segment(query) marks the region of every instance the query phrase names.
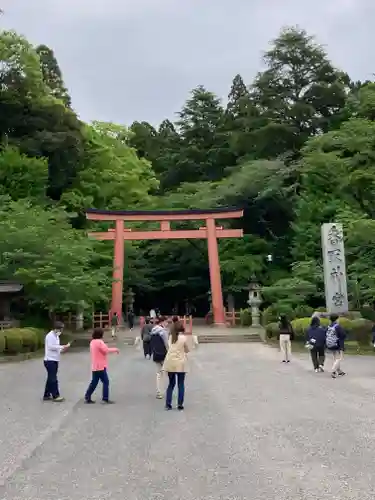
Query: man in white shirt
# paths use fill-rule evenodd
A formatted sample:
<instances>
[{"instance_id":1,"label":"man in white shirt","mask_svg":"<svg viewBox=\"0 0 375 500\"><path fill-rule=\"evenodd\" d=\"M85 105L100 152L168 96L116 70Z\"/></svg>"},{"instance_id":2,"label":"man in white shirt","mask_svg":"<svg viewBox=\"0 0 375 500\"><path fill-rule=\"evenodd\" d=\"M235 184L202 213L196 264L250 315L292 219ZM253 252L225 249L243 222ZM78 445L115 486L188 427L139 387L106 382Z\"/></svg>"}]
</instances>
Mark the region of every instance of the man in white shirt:
<instances>
[{"instance_id":1,"label":"man in white shirt","mask_svg":"<svg viewBox=\"0 0 375 500\"><path fill-rule=\"evenodd\" d=\"M57 375L61 352L63 352L70 347L70 343L64 345L60 345L60 336L64 327L63 323L59 322L56 322L54 329L49 332L45 338L45 352L44 363L47 373L47 380L46 382L43 400L52 400L56 402L60 402L64 400L64 398L60 396Z\"/></svg>"}]
</instances>

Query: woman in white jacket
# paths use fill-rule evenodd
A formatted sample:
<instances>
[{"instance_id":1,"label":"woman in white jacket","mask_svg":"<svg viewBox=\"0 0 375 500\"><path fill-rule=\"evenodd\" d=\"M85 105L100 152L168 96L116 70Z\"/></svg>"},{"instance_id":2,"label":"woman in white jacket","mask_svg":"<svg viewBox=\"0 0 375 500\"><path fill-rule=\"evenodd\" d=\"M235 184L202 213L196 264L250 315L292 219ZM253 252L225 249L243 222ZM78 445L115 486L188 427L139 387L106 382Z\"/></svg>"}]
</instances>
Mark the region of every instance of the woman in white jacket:
<instances>
[{"instance_id":1,"label":"woman in white jacket","mask_svg":"<svg viewBox=\"0 0 375 500\"><path fill-rule=\"evenodd\" d=\"M187 370L187 354L189 351L187 344L187 339L184 333L184 327L180 324L176 324L176 327L172 330L169 342L169 348L164 363L163 370L168 373L169 383L166 394L166 410L172 410L172 398L177 378L178 392L178 409L183 411L184 407L185 383L185 378Z\"/></svg>"}]
</instances>

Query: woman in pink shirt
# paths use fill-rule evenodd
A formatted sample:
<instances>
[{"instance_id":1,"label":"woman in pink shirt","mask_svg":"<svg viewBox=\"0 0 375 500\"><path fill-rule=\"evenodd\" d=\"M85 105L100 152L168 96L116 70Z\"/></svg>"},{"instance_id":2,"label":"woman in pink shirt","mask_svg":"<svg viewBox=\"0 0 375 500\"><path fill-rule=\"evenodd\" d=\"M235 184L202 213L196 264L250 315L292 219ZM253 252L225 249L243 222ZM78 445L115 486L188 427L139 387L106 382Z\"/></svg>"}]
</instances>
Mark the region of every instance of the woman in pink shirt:
<instances>
[{"instance_id":1,"label":"woman in pink shirt","mask_svg":"<svg viewBox=\"0 0 375 500\"><path fill-rule=\"evenodd\" d=\"M102 401L107 404L114 403L109 398L109 380L107 372L107 357L108 353L119 353L119 348L111 348L106 345L102 339L103 339L104 332L102 328L95 328L92 335L92 340L90 343L90 349L92 372L92 379L85 395L85 403L90 404L96 403L91 398L100 380L103 385L103 392Z\"/></svg>"}]
</instances>

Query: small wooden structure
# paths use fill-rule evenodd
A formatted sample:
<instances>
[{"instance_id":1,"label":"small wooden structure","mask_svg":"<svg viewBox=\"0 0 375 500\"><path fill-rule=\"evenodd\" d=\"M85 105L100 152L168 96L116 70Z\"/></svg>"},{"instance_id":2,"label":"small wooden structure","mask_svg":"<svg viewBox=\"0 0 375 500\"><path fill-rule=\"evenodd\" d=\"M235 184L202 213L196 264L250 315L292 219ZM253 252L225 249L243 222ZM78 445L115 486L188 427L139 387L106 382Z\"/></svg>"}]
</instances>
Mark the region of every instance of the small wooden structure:
<instances>
[{"instance_id":1,"label":"small wooden structure","mask_svg":"<svg viewBox=\"0 0 375 500\"><path fill-rule=\"evenodd\" d=\"M13 318L11 308L11 303L13 298L22 291L23 285L17 282L11 281L0 281L0 329L8 328L10 327L17 326L18 322Z\"/></svg>"},{"instance_id":2,"label":"small wooden structure","mask_svg":"<svg viewBox=\"0 0 375 500\"><path fill-rule=\"evenodd\" d=\"M92 328L99 328L106 329L110 327L110 317L109 313L105 313L101 312L97 313L94 312L92 316Z\"/></svg>"},{"instance_id":3,"label":"small wooden structure","mask_svg":"<svg viewBox=\"0 0 375 500\"><path fill-rule=\"evenodd\" d=\"M235 311L234 309L232 310L225 310L225 314L226 324L233 327L241 324L241 315L240 311Z\"/></svg>"}]
</instances>

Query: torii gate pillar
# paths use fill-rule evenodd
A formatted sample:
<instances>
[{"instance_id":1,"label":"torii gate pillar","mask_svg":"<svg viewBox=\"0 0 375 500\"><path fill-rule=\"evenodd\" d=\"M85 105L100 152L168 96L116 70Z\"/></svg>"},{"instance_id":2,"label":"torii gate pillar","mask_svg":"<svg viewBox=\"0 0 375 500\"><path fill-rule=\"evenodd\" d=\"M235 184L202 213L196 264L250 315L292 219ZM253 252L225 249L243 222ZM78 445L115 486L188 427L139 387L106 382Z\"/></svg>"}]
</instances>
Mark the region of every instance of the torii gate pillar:
<instances>
[{"instance_id":1,"label":"torii gate pillar","mask_svg":"<svg viewBox=\"0 0 375 500\"><path fill-rule=\"evenodd\" d=\"M225 325L225 314L222 290L220 266L216 230L215 220L210 218L206 220L207 234L207 242L208 252L209 268L211 288L211 294L214 323L219 326Z\"/></svg>"},{"instance_id":2,"label":"torii gate pillar","mask_svg":"<svg viewBox=\"0 0 375 500\"><path fill-rule=\"evenodd\" d=\"M117 313L118 318L122 318L122 307L123 285L124 259L124 220L118 218L115 222L115 229L114 252L113 272L112 291L111 316L115 313Z\"/></svg>"}]
</instances>

